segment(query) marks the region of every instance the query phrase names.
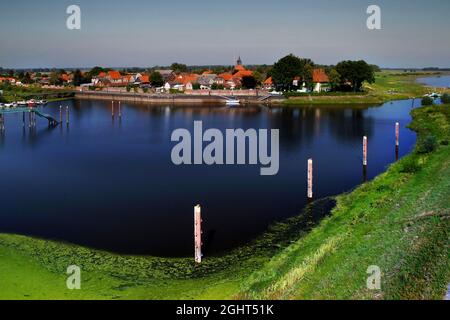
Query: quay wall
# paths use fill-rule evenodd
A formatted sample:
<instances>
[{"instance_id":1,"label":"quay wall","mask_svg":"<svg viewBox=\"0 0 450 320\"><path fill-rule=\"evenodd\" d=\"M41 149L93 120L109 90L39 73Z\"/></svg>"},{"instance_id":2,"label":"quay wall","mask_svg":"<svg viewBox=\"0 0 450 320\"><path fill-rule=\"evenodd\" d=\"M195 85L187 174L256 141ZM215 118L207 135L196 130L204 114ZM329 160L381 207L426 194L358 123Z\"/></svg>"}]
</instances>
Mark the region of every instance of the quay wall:
<instances>
[{"instance_id":1,"label":"quay wall","mask_svg":"<svg viewBox=\"0 0 450 320\"><path fill-rule=\"evenodd\" d=\"M216 95L209 95L201 94L197 95L193 94L145 94L141 93L107 92L81 91L75 93L75 98L82 99L116 101L123 101L139 103L154 104L168 103L173 104L221 104L225 105L226 101L223 97ZM243 96L239 95L234 97L240 100L242 104L264 104L273 103L284 99L280 97L272 97L264 101L258 100L261 98L257 96Z\"/></svg>"}]
</instances>

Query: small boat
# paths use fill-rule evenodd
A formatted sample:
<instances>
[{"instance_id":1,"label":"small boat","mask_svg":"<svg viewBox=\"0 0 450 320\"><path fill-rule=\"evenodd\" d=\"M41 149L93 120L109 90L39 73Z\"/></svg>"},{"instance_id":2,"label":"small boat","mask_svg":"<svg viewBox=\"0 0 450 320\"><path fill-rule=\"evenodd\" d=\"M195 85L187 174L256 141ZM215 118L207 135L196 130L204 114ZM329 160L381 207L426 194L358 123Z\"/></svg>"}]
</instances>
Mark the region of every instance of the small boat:
<instances>
[{"instance_id":1,"label":"small boat","mask_svg":"<svg viewBox=\"0 0 450 320\"><path fill-rule=\"evenodd\" d=\"M36 101L33 99L29 100L27 102L28 107L34 107L36 105Z\"/></svg>"},{"instance_id":2,"label":"small boat","mask_svg":"<svg viewBox=\"0 0 450 320\"><path fill-rule=\"evenodd\" d=\"M46 105L48 102L45 100L39 100L35 102L39 105Z\"/></svg>"},{"instance_id":3,"label":"small boat","mask_svg":"<svg viewBox=\"0 0 450 320\"><path fill-rule=\"evenodd\" d=\"M28 103L25 101L18 101L16 104L20 106L26 106Z\"/></svg>"},{"instance_id":4,"label":"small boat","mask_svg":"<svg viewBox=\"0 0 450 320\"><path fill-rule=\"evenodd\" d=\"M229 99L231 100L227 100L226 103L227 106L236 106L240 105L240 101L236 99Z\"/></svg>"}]
</instances>

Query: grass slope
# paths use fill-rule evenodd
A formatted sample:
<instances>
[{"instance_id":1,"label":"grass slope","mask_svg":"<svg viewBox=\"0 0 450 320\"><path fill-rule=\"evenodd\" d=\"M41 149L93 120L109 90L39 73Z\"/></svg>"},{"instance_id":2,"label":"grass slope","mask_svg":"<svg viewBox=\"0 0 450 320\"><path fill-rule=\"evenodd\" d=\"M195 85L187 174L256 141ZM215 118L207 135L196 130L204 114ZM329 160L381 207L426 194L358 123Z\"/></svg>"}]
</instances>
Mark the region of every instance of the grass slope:
<instances>
[{"instance_id":1,"label":"grass slope","mask_svg":"<svg viewBox=\"0 0 450 320\"><path fill-rule=\"evenodd\" d=\"M450 110L448 106L419 108L413 112L414 120L411 127L419 133L418 146L413 154L391 166L387 172L349 194L340 196L330 218L324 220L318 228L277 255L267 264L245 281L238 298L266 299L442 299L450 276L449 250L450 182ZM366 289L367 268L372 265L380 266L382 273L382 289L373 291ZM430 134L436 137L440 144L433 153L419 153Z\"/></svg>"}]
</instances>

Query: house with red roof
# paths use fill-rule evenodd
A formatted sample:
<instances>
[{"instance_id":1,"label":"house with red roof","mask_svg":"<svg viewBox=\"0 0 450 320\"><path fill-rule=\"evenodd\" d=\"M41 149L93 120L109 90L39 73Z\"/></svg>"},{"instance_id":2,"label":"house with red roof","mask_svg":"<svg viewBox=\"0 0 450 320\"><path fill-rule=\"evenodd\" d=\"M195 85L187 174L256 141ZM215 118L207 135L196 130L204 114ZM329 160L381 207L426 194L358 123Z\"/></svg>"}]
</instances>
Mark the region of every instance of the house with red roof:
<instances>
[{"instance_id":1,"label":"house with red roof","mask_svg":"<svg viewBox=\"0 0 450 320\"><path fill-rule=\"evenodd\" d=\"M314 92L321 92L323 88L324 85L329 84L329 78L324 69L314 69L313 72L313 76Z\"/></svg>"}]
</instances>

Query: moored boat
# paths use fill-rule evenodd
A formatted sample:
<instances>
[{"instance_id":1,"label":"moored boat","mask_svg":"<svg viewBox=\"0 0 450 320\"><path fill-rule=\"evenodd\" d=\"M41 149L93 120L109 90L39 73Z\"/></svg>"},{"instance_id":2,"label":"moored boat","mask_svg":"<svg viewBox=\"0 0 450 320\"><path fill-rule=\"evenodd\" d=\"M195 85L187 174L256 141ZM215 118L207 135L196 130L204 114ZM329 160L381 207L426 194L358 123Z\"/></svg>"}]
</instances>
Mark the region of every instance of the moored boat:
<instances>
[{"instance_id":1,"label":"moored boat","mask_svg":"<svg viewBox=\"0 0 450 320\"><path fill-rule=\"evenodd\" d=\"M240 101L236 99L229 99L231 100L227 100L226 103L227 106L236 106L240 105Z\"/></svg>"}]
</instances>

